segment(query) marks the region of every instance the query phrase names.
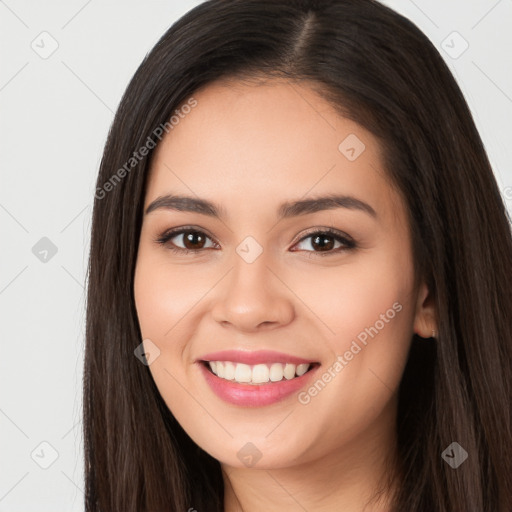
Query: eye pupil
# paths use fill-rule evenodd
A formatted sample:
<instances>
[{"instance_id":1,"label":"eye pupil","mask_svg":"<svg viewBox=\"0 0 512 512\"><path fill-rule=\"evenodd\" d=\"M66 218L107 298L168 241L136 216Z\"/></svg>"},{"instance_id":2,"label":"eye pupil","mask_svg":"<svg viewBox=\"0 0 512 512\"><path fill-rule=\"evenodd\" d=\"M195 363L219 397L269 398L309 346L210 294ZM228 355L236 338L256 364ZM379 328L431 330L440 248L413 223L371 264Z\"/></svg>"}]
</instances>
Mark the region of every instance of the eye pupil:
<instances>
[{"instance_id":1,"label":"eye pupil","mask_svg":"<svg viewBox=\"0 0 512 512\"><path fill-rule=\"evenodd\" d=\"M331 249L335 246L334 245L333 237L328 235L319 235L312 237L312 246L317 249L319 245L319 251L326 251ZM329 241L325 244L323 243L327 240Z\"/></svg>"}]
</instances>

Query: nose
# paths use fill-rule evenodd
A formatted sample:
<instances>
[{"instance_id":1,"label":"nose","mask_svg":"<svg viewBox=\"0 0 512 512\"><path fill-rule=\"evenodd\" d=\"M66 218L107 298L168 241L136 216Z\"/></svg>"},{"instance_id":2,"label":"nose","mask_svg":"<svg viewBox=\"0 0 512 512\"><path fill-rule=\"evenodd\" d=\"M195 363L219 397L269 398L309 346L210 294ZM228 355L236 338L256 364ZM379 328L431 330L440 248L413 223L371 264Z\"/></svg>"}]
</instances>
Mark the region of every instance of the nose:
<instances>
[{"instance_id":1,"label":"nose","mask_svg":"<svg viewBox=\"0 0 512 512\"><path fill-rule=\"evenodd\" d=\"M293 320L295 313L293 299L294 295L279 272L270 267L265 252L250 264L236 254L233 260L233 265L230 271L217 288L217 294L212 311L213 319L225 327L231 326L238 330L247 332L284 326Z\"/></svg>"}]
</instances>

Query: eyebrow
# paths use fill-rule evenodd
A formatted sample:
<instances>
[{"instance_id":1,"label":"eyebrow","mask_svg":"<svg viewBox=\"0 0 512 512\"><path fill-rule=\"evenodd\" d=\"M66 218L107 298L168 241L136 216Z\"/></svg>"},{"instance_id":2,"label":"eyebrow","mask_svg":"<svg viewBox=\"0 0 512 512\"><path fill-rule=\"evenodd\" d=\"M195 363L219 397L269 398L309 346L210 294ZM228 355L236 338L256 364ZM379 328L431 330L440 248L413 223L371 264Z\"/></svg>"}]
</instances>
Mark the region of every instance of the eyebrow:
<instances>
[{"instance_id":1,"label":"eyebrow","mask_svg":"<svg viewBox=\"0 0 512 512\"><path fill-rule=\"evenodd\" d=\"M338 208L344 208L352 210L358 210L367 213L373 218L377 218L377 213L370 205L363 201L352 196L340 195L329 195L313 198L286 202L280 205L278 209L278 218L283 219ZM205 199L179 195L165 195L157 198L146 209L145 214L148 214L156 210L161 209L190 212L202 214L219 219L227 217L227 213L223 207Z\"/></svg>"}]
</instances>

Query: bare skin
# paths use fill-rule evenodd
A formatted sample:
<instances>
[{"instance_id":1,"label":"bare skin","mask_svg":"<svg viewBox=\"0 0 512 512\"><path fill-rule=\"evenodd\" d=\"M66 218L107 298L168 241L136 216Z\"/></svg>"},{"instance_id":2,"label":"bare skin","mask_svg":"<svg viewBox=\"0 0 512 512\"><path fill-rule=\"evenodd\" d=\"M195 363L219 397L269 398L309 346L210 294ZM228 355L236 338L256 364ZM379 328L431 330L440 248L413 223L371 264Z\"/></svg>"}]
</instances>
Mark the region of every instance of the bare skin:
<instances>
[{"instance_id":1,"label":"bare skin","mask_svg":"<svg viewBox=\"0 0 512 512\"><path fill-rule=\"evenodd\" d=\"M398 390L413 332L428 338L435 327L433 301L425 284L415 287L411 240L404 203L385 177L377 140L361 126L337 114L330 105L306 85L273 80L263 85L213 83L194 95L198 105L178 123L156 148L144 204L145 209L156 199L170 193L207 199L222 207L226 216L219 219L201 213L158 208L144 216L137 259L134 294L142 334L161 350L149 369L168 407L192 439L223 466L226 512L303 511L386 512L389 494L385 491L380 498L370 501L391 469L385 463L396 452L395 423ZM212 392L195 360L208 352L231 349L274 350L321 363L319 377L372 326L378 330L356 354L316 393L303 390L301 402L296 395L264 407L241 407L223 401ZM317 197L330 194L351 196L371 206L376 216L363 209L340 207L279 219L278 208L283 202ZM330 227L351 238L357 246L350 248L327 234L330 249L322 251L312 235ZM205 234L192 244L180 233L161 245L154 240L167 230L185 226ZM350 134L355 134L366 148L352 161L337 147ZM251 264L235 250L250 235L263 251ZM236 454L250 441L262 457L250 468ZM198 253L174 253L171 245L181 249L198 247Z\"/></svg>"}]
</instances>

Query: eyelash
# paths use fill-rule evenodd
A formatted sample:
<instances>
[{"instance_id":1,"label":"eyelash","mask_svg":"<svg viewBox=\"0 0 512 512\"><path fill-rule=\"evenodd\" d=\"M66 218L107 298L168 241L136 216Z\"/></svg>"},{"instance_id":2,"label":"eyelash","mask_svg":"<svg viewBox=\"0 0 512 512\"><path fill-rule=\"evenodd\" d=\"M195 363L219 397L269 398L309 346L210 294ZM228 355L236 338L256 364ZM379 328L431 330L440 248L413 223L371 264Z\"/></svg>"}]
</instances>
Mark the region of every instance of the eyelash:
<instances>
[{"instance_id":1,"label":"eyelash","mask_svg":"<svg viewBox=\"0 0 512 512\"><path fill-rule=\"evenodd\" d=\"M308 255L308 257L316 257L317 255L322 257L337 254L344 251L355 249L357 245L351 238L339 231L331 228L325 228L307 232L295 245L315 235L329 235L345 246L325 252L316 251L300 250L303 252L312 253L316 256ZM186 227L177 228L166 231L157 237L155 242L164 246L175 253L181 254L198 253L208 249L189 249L177 247L173 244L167 244L171 239L179 235L186 233L198 233L212 240L214 239L202 231L193 227L185 226Z\"/></svg>"}]
</instances>

